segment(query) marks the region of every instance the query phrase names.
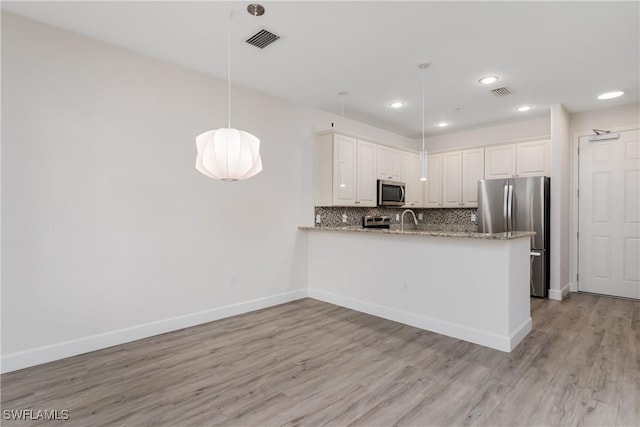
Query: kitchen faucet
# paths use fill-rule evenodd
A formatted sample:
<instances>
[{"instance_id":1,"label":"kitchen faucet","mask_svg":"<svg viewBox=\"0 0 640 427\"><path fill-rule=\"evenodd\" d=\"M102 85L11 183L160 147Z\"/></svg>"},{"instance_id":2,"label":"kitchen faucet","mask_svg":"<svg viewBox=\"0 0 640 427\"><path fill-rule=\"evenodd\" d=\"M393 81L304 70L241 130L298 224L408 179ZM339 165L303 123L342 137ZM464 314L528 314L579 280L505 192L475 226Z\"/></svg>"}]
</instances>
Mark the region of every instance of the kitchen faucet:
<instances>
[{"instance_id":1,"label":"kitchen faucet","mask_svg":"<svg viewBox=\"0 0 640 427\"><path fill-rule=\"evenodd\" d=\"M418 221L414 212L410 209L407 209L403 211L401 217L401 232L404 232L404 216L408 211L413 216L414 222L416 226L418 225Z\"/></svg>"}]
</instances>

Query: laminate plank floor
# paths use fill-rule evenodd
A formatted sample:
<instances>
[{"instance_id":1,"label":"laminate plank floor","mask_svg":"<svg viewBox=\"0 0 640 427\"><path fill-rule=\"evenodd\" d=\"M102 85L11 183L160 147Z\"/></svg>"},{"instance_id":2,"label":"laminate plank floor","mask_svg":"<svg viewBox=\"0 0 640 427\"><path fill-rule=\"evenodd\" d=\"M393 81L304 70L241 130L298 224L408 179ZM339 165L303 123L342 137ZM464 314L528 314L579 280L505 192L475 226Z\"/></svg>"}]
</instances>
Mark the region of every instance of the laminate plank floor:
<instances>
[{"instance_id":1,"label":"laminate plank floor","mask_svg":"<svg viewBox=\"0 0 640 427\"><path fill-rule=\"evenodd\" d=\"M2 420L2 425L125 426L165 425L170 426L461 426L640 426L640 302L576 293L563 302L531 299L533 330L513 352L505 353L310 299L306 299L1 375L2 410L69 410L68 421L28 421Z\"/></svg>"}]
</instances>

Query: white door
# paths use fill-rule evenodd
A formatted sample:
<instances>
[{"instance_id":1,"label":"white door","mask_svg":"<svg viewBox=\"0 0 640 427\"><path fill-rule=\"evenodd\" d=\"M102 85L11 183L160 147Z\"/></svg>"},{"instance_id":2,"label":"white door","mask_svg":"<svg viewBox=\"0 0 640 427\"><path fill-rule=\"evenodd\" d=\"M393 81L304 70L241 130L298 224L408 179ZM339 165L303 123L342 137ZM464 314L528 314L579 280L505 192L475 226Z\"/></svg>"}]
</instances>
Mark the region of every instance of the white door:
<instances>
[{"instance_id":1,"label":"white door","mask_svg":"<svg viewBox=\"0 0 640 427\"><path fill-rule=\"evenodd\" d=\"M581 137L579 143L579 233L578 237L579 261L578 290L631 298L640 299L640 130L619 132L619 139L590 142L588 137Z\"/></svg>"}]
</instances>

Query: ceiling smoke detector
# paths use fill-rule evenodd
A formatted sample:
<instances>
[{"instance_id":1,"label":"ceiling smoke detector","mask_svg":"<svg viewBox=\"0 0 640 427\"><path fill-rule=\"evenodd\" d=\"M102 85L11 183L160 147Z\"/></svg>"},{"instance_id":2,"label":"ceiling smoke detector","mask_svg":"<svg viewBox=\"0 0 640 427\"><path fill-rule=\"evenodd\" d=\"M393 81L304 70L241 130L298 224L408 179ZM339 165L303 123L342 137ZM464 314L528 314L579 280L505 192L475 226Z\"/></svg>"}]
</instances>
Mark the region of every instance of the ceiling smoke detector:
<instances>
[{"instance_id":1,"label":"ceiling smoke detector","mask_svg":"<svg viewBox=\"0 0 640 427\"><path fill-rule=\"evenodd\" d=\"M247 39L246 43L257 47L263 49L274 42L280 39L280 36L273 33L268 30L263 28L259 30L254 34Z\"/></svg>"},{"instance_id":2,"label":"ceiling smoke detector","mask_svg":"<svg viewBox=\"0 0 640 427\"><path fill-rule=\"evenodd\" d=\"M490 91L492 93L496 96L500 97L502 96L506 96L512 94L512 92L508 87L504 86L503 87L497 88Z\"/></svg>"}]
</instances>

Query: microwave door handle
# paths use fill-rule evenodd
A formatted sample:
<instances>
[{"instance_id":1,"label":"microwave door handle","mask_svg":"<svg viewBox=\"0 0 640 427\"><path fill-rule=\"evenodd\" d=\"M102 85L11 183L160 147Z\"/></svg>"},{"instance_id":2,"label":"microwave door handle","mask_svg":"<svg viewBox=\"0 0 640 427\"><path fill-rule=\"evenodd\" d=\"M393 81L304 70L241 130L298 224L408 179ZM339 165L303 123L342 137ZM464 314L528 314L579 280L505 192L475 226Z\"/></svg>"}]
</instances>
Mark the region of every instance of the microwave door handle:
<instances>
[{"instance_id":1,"label":"microwave door handle","mask_svg":"<svg viewBox=\"0 0 640 427\"><path fill-rule=\"evenodd\" d=\"M405 202L405 190L404 186L400 186L401 192L401 202Z\"/></svg>"},{"instance_id":2,"label":"microwave door handle","mask_svg":"<svg viewBox=\"0 0 640 427\"><path fill-rule=\"evenodd\" d=\"M503 188L503 213L504 227L504 231L509 231L508 226L508 198L509 200L508 193L508 186L505 184Z\"/></svg>"}]
</instances>

